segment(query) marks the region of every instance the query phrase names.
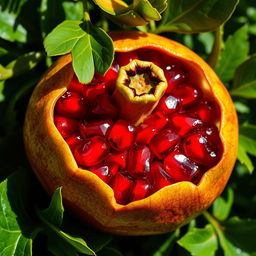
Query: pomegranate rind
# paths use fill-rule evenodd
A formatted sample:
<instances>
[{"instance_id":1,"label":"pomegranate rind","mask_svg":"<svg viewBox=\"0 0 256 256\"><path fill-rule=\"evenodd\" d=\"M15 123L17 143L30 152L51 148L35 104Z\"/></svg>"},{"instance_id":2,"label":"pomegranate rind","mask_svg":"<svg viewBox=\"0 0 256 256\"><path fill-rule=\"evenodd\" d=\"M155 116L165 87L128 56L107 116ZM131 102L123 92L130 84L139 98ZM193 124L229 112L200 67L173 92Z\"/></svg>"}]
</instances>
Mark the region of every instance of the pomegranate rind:
<instances>
[{"instance_id":1,"label":"pomegranate rind","mask_svg":"<svg viewBox=\"0 0 256 256\"><path fill-rule=\"evenodd\" d=\"M187 63L197 70L201 86L205 86L208 93L212 95L219 106L221 115L219 125L220 135L223 145L223 154L217 165L207 171L201 179L198 185L188 182L179 182L161 189L147 198L122 205L116 203L113 191L110 187L94 174L86 170L79 168L67 144L58 131L53 122L54 108L57 100L66 90L73 76L71 61L71 55L62 56L43 77L34 90L27 109L24 127L24 142L27 155L32 167L38 178L47 191L52 194L58 187L62 187L62 192L64 203L67 207L83 220L106 232L123 235L142 235L157 234L169 232L185 224L208 208L223 190L230 176L237 157L238 131L238 123L235 109L228 92L214 72L200 57L184 46L169 39L156 35L139 32L122 32L110 33L114 43L115 51L125 52L147 47L158 50L175 57Z\"/></svg>"}]
</instances>

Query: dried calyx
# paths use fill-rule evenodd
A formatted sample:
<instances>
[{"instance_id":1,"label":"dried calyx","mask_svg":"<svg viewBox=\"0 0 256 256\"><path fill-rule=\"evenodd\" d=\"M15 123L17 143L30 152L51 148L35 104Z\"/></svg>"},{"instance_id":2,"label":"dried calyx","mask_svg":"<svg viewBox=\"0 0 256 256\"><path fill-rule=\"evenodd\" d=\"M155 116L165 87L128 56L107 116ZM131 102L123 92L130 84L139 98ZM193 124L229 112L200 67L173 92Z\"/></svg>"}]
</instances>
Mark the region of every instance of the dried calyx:
<instances>
[{"instance_id":1,"label":"dried calyx","mask_svg":"<svg viewBox=\"0 0 256 256\"><path fill-rule=\"evenodd\" d=\"M86 85L79 83L75 76L71 82L66 93L60 97L56 103L54 121L57 128L70 147L76 161L80 167L97 175L113 189L116 200L120 205L145 198L162 188L177 182L188 181L198 184L203 174L209 169L218 163L223 151L222 144L217 126L220 119L219 108L213 97L209 98L209 95L195 78L194 72L186 65L182 61L157 51L145 49L122 53L116 53L115 61L110 70L103 77L96 74L92 82Z\"/></svg>"}]
</instances>

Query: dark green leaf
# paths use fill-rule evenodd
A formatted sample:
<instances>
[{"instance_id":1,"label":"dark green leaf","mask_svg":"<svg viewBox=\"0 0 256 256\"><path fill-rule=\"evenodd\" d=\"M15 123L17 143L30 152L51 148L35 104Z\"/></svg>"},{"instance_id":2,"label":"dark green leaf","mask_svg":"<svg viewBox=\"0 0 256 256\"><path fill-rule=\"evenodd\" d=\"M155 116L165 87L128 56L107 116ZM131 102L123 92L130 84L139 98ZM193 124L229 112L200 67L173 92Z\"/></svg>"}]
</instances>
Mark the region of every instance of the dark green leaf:
<instances>
[{"instance_id":1,"label":"dark green leaf","mask_svg":"<svg viewBox=\"0 0 256 256\"><path fill-rule=\"evenodd\" d=\"M45 209L46 210L41 211L41 215L49 222L54 225L59 226L62 224L64 209L62 203L62 201L61 188L58 188L54 193L52 197L51 202L49 208Z\"/></svg>"},{"instance_id":2,"label":"dark green leaf","mask_svg":"<svg viewBox=\"0 0 256 256\"><path fill-rule=\"evenodd\" d=\"M89 31L91 45L93 54L93 58L96 71L102 75L104 75L104 74L110 66L113 60L113 54L114 50L112 41L110 37L101 29L97 27L93 26L90 22L90 26Z\"/></svg>"},{"instance_id":3,"label":"dark green leaf","mask_svg":"<svg viewBox=\"0 0 256 256\"><path fill-rule=\"evenodd\" d=\"M178 244L183 247L191 253L191 255L200 256L214 256L216 251L218 247L216 234L215 233L213 227L209 224L202 228L193 228L188 232L179 240L178 239Z\"/></svg>"},{"instance_id":4,"label":"dark green leaf","mask_svg":"<svg viewBox=\"0 0 256 256\"><path fill-rule=\"evenodd\" d=\"M4 68L1 64L0 67L0 80L5 80L19 75L23 73L25 73L34 68L39 62L42 59L43 55L41 52L31 52L20 56L16 59L11 62L5 67Z\"/></svg>"},{"instance_id":5,"label":"dark green leaf","mask_svg":"<svg viewBox=\"0 0 256 256\"><path fill-rule=\"evenodd\" d=\"M153 256L165 256L170 255L170 253L180 233L180 231L179 229L171 233L171 234L166 240L162 242L161 246L151 255Z\"/></svg>"},{"instance_id":6,"label":"dark green leaf","mask_svg":"<svg viewBox=\"0 0 256 256\"><path fill-rule=\"evenodd\" d=\"M256 54L252 56L249 59L244 62L236 69L234 77L234 88L230 91L231 95L236 96L238 96L246 98L256 98L256 71L255 73L256 67Z\"/></svg>"},{"instance_id":7,"label":"dark green leaf","mask_svg":"<svg viewBox=\"0 0 256 256\"><path fill-rule=\"evenodd\" d=\"M256 252L255 233L256 235L256 220L248 219L239 219L238 217L234 217L224 223L225 227L225 234L228 239L234 244L238 247L247 252Z\"/></svg>"},{"instance_id":8,"label":"dark green leaf","mask_svg":"<svg viewBox=\"0 0 256 256\"><path fill-rule=\"evenodd\" d=\"M248 153L254 156L256 156L256 140L255 136L256 132L256 126L250 125L243 125L245 126L241 126L241 129L239 139L238 154L238 158L240 162L246 165L250 173L252 173L254 169L254 167L251 160L248 155Z\"/></svg>"},{"instance_id":9,"label":"dark green leaf","mask_svg":"<svg viewBox=\"0 0 256 256\"><path fill-rule=\"evenodd\" d=\"M0 209L0 249L1 255L11 256L18 255L32 255L32 240L36 235L38 231L34 226L29 217L25 208L25 203L27 200L27 189L29 182L29 177L24 170L18 170L10 176L0 184L0 202L1 200Z\"/></svg>"},{"instance_id":10,"label":"dark green leaf","mask_svg":"<svg viewBox=\"0 0 256 256\"><path fill-rule=\"evenodd\" d=\"M49 0L43 0L41 1L40 12L40 21L41 31L44 38L55 26L56 26L65 19L64 11L62 7L62 0L57 0L53 1Z\"/></svg>"},{"instance_id":11,"label":"dark green leaf","mask_svg":"<svg viewBox=\"0 0 256 256\"><path fill-rule=\"evenodd\" d=\"M199 0L201 1L187 0L183 1L177 0L172 0L174 1L169 1L167 9L165 12L163 21L160 25L156 31L157 33L168 32L168 31L184 33L191 33L206 32L214 30L229 19L235 8L238 3L238 0L225 1L219 0Z\"/></svg>"},{"instance_id":12,"label":"dark green leaf","mask_svg":"<svg viewBox=\"0 0 256 256\"><path fill-rule=\"evenodd\" d=\"M2 0L2 3L0 5L5 10L6 10L11 13L15 13L15 14L19 13L19 12L21 8L28 0Z\"/></svg>"},{"instance_id":13,"label":"dark green leaf","mask_svg":"<svg viewBox=\"0 0 256 256\"><path fill-rule=\"evenodd\" d=\"M98 253L96 254L99 256L123 256L123 254L121 252L114 248L105 247L105 248Z\"/></svg>"},{"instance_id":14,"label":"dark green leaf","mask_svg":"<svg viewBox=\"0 0 256 256\"><path fill-rule=\"evenodd\" d=\"M248 35L248 26L246 25L239 29L232 35L230 35L225 43L225 47L223 51L221 53L220 59L216 68L216 72L224 83L228 82L232 78L237 67L247 58L249 50Z\"/></svg>"},{"instance_id":15,"label":"dark green leaf","mask_svg":"<svg viewBox=\"0 0 256 256\"><path fill-rule=\"evenodd\" d=\"M229 216L234 199L234 194L233 190L229 187L228 186L227 193L227 199L225 200L223 196L218 197L215 201L213 205L213 214L218 220L222 221L226 219Z\"/></svg>"},{"instance_id":16,"label":"dark green leaf","mask_svg":"<svg viewBox=\"0 0 256 256\"><path fill-rule=\"evenodd\" d=\"M48 245L49 249L57 255L62 251L60 247L61 242L63 244L63 248L67 248L67 252L78 252L83 253L87 255L95 255L94 251L90 249L85 241L79 236L75 235L71 235L61 230L59 226L61 225L63 217L64 210L62 204L61 189L57 189L54 194L51 201L49 208L45 210L41 211L37 211L38 216L41 221L45 225L49 240L52 240L55 236L54 240L56 243L56 249L55 247L55 243L51 242Z\"/></svg>"},{"instance_id":17,"label":"dark green leaf","mask_svg":"<svg viewBox=\"0 0 256 256\"><path fill-rule=\"evenodd\" d=\"M219 238L220 244L224 252L224 255L227 256L249 256L251 255L246 252L242 251L241 248L240 248L236 246L230 241L227 238L223 233L219 233Z\"/></svg>"},{"instance_id":18,"label":"dark green leaf","mask_svg":"<svg viewBox=\"0 0 256 256\"><path fill-rule=\"evenodd\" d=\"M26 29L22 26L22 24L17 23L17 16L15 15L16 14L10 13L6 10L3 11L0 5L0 38L7 40L11 42L17 41L22 43L26 42L27 38L27 33Z\"/></svg>"}]
</instances>

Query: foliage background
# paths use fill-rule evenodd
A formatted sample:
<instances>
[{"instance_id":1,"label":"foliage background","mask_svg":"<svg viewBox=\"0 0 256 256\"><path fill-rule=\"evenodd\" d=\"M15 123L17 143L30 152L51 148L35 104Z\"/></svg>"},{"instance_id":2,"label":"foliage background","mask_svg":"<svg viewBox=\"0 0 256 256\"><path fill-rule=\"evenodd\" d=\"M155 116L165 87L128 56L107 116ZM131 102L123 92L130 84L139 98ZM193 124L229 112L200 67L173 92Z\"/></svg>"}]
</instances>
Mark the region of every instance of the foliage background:
<instances>
[{"instance_id":1,"label":"foliage background","mask_svg":"<svg viewBox=\"0 0 256 256\"><path fill-rule=\"evenodd\" d=\"M226 189L209 210L188 225L172 233L157 236L135 237L113 236L96 231L79 223L63 209L61 198L61 190L57 190L51 201L35 178L25 155L22 140L22 129L26 106L33 88L44 72L54 61L55 57L47 57L43 44L45 37L55 27L64 20L82 20L84 15L83 3L79 1L59 0L0 0L0 160L0 255L62 255L101 255L114 256L123 255L127 256L144 255L148 256L189 255L203 256L210 255L241 256L256 255L256 179L254 170L256 153L256 38L256 5L254 0L242 0L237 6L230 19L222 19L212 27L207 25L213 25L202 20L203 28L193 25L193 9L186 20L179 20L174 14L180 11L186 12L186 7L179 8L179 1L168 1L168 8L163 14L163 21L156 22L151 20L148 25L131 28L121 28L106 18L105 13L91 2L88 8L93 26L102 28L106 31L120 29L134 29L158 33L183 43L200 55L212 65L230 92L235 104L239 118L240 130L238 160L231 178ZM201 0L193 3L203 3L208 9L214 2L216 14L229 17L238 1L229 1L225 8L221 8L221 1L213 1ZM184 27L189 27L191 33L184 34ZM183 3L190 4L194 1L184 0ZM176 25L180 22L188 26Z\"/></svg>"}]
</instances>

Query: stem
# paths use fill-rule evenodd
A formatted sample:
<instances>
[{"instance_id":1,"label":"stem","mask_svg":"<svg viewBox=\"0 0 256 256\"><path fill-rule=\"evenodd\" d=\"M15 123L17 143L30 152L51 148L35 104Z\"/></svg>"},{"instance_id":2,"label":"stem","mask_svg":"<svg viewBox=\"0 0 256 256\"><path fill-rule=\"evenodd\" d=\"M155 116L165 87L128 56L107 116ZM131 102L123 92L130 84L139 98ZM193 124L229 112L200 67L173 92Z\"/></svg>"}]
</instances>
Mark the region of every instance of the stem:
<instances>
[{"instance_id":1,"label":"stem","mask_svg":"<svg viewBox=\"0 0 256 256\"><path fill-rule=\"evenodd\" d=\"M215 39L212 51L208 58L208 64L214 69L218 63L220 53L223 47L223 26L220 26L215 32Z\"/></svg>"},{"instance_id":2,"label":"stem","mask_svg":"<svg viewBox=\"0 0 256 256\"><path fill-rule=\"evenodd\" d=\"M90 21L90 17L89 12L87 0L83 0L83 9L84 13L83 17L84 21L88 21L86 22Z\"/></svg>"},{"instance_id":3,"label":"stem","mask_svg":"<svg viewBox=\"0 0 256 256\"><path fill-rule=\"evenodd\" d=\"M156 27L155 21L151 20L153 21L149 21L150 31L151 33L155 33Z\"/></svg>"},{"instance_id":4,"label":"stem","mask_svg":"<svg viewBox=\"0 0 256 256\"><path fill-rule=\"evenodd\" d=\"M205 211L203 214L204 216L207 220L214 228L216 232L219 236L222 236L223 234L222 232L223 228L220 224L209 212Z\"/></svg>"}]
</instances>

